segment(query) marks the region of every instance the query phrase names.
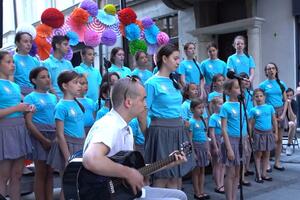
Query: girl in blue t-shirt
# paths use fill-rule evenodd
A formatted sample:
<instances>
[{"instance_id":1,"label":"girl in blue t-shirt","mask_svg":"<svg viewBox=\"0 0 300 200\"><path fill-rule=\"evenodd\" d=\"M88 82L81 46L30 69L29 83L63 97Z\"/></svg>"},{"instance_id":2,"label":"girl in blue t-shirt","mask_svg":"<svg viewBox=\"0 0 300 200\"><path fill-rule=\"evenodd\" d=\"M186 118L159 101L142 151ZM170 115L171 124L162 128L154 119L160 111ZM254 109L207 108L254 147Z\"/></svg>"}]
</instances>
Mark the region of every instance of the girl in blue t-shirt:
<instances>
[{"instance_id":1,"label":"girl in blue t-shirt","mask_svg":"<svg viewBox=\"0 0 300 200\"><path fill-rule=\"evenodd\" d=\"M116 47L112 49L111 52L110 58L111 66L108 70L108 72L117 72L120 77L120 78L124 78L131 75L131 69L122 65L124 65L124 60L125 56L124 55L124 51L123 49L119 47Z\"/></svg>"},{"instance_id":2,"label":"girl in blue t-shirt","mask_svg":"<svg viewBox=\"0 0 300 200\"><path fill-rule=\"evenodd\" d=\"M198 99L193 99L191 103L191 109L193 113L193 117L189 121L189 125L190 137L193 143L194 153L195 151L196 167L193 169L192 176L194 192L194 199L209 199L209 195L204 193L205 170L205 168L209 163L210 158L211 158L209 150L209 146L207 134L207 126L202 116L205 108L205 104L202 100Z\"/></svg>"},{"instance_id":3,"label":"girl in blue t-shirt","mask_svg":"<svg viewBox=\"0 0 300 200\"><path fill-rule=\"evenodd\" d=\"M14 81L16 83L21 87L21 93L25 96L35 89L33 87L29 79L29 75L31 71L32 70L37 67L40 66L40 62L37 58L30 55L29 54L32 47L32 43L33 39L31 35L29 33L25 32L18 32L15 37L15 43L17 47L16 53L14 54L13 59L15 64Z\"/></svg>"},{"instance_id":4,"label":"girl in blue t-shirt","mask_svg":"<svg viewBox=\"0 0 300 200\"><path fill-rule=\"evenodd\" d=\"M249 117L250 117L251 131L254 134L252 135L253 141L253 149L255 153L255 161L258 173L256 177L255 181L262 184L264 180L268 181L272 181L272 178L267 175L267 171L269 164L270 151L275 148L275 142L277 139L277 122L274 109L271 105L265 104L265 95L262 89L259 88L254 90L254 98L256 102L257 106L251 109ZM273 130L275 130L275 134L273 134ZM262 163L262 168L261 166Z\"/></svg>"},{"instance_id":5,"label":"girl in blue t-shirt","mask_svg":"<svg viewBox=\"0 0 300 200\"><path fill-rule=\"evenodd\" d=\"M100 119L101 118L106 114L109 112L111 106L111 102L109 98L109 90L110 88L107 82L106 82L102 83L102 84L100 88L100 94L99 92L100 96L99 99L104 102L102 107L97 111L96 120Z\"/></svg>"},{"instance_id":6,"label":"girl in blue t-shirt","mask_svg":"<svg viewBox=\"0 0 300 200\"><path fill-rule=\"evenodd\" d=\"M281 171L285 170L285 168L281 165L280 160L282 145L282 135L284 130L286 118L286 114L287 108L288 106L286 93L287 87L285 83L279 79L278 74L278 68L276 64L274 63L268 63L265 67L265 73L268 79L259 84L259 88L261 88L264 92L266 96L266 103L270 105L272 105L275 110L277 120L278 124L277 129L278 127L278 139L276 142L275 152L275 156L274 169Z\"/></svg>"},{"instance_id":7,"label":"girl in blue t-shirt","mask_svg":"<svg viewBox=\"0 0 300 200\"><path fill-rule=\"evenodd\" d=\"M87 135L90 129L94 123L95 122L96 108L95 102L91 99L86 97L85 96L88 90L88 82L86 76L82 74L79 74L79 82L81 86L80 94L77 99L82 104L85 109L84 116L84 122L85 134Z\"/></svg>"},{"instance_id":8,"label":"girl in blue t-shirt","mask_svg":"<svg viewBox=\"0 0 300 200\"><path fill-rule=\"evenodd\" d=\"M187 130L181 117L181 111L182 95L178 83L171 74L177 69L180 60L179 51L173 44L167 44L160 47L157 54L157 60L158 72L146 81L145 88L147 96L146 101L147 101L148 113L151 119L151 123L147 132L145 140L145 159L148 164L160 160L169 156L169 154L175 150L180 148L181 143L188 140L187 135ZM192 167L191 158L185 164L158 172L153 175L153 186L158 187L181 188L181 177L185 175Z\"/></svg>"},{"instance_id":9,"label":"girl in blue t-shirt","mask_svg":"<svg viewBox=\"0 0 300 200\"><path fill-rule=\"evenodd\" d=\"M242 119L240 119L240 104L238 101L238 95L240 95L240 87L238 81L235 79L230 79L224 82L224 91L229 97L229 101L226 101L222 106L220 112L223 139L224 141L221 146L222 156L222 160L226 167L225 172L226 176L224 180L224 187L226 195L226 200L232 200L236 199L238 185L240 173L240 160L241 160L240 156L239 145L240 139L242 139L243 145L246 138L245 130L246 126L243 122L242 138L240 138L240 120L245 121L243 109L242 112ZM243 162L245 162L244 156L242 156Z\"/></svg>"},{"instance_id":10,"label":"girl in blue t-shirt","mask_svg":"<svg viewBox=\"0 0 300 200\"><path fill-rule=\"evenodd\" d=\"M210 85L211 89L210 88L211 93L208 94L208 98L209 108L210 113L213 113L212 110L210 103L215 97L219 97L223 99L224 102L227 100L222 98L224 98L223 86L224 80L225 82L225 77L221 74L217 74L213 76L211 86Z\"/></svg>"},{"instance_id":11,"label":"girl in blue t-shirt","mask_svg":"<svg viewBox=\"0 0 300 200\"><path fill-rule=\"evenodd\" d=\"M250 82L253 83L254 78L255 66L254 60L252 56L248 55L248 54L245 50L246 44L246 40L244 36L239 35L234 38L233 47L235 48L236 52L236 53L228 57L227 64L227 66L228 70L232 70L233 71L237 74L239 74L243 72L245 72L249 77Z\"/></svg>"},{"instance_id":12,"label":"girl in blue t-shirt","mask_svg":"<svg viewBox=\"0 0 300 200\"><path fill-rule=\"evenodd\" d=\"M209 122L209 133L211 140L211 150L212 160L213 174L214 180L216 185L215 192L224 194L224 171L225 169L221 159L221 142L222 138L221 129L221 118L219 114L220 110L221 107L223 103L223 99L220 97L215 97L211 102L211 108L213 113L210 117Z\"/></svg>"},{"instance_id":13,"label":"girl in blue t-shirt","mask_svg":"<svg viewBox=\"0 0 300 200\"><path fill-rule=\"evenodd\" d=\"M34 111L34 106L26 103L21 103L22 97L20 87L15 83L9 80L13 75L15 69L12 56L6 51L0 51L0 128L0 193L2 196L6 196L6 190L8 179L9 181L9 195L11 199L20 199L20 182L23 169L24 157L32 153L32 146L28 132L26 128L23 113Z\"/></svg>"},{"instance_id":14,"label":"girl in blue t-shirt","mask_svg":"<svg viewBox=\"0 0 300 200\"><path fill-rule=\"evenodd\" d=\"M217 74L221 74L225 77L227 72L227 68L226 63L218 58L218 48L216 44L212 42L207 45L207 50L209 58L201 62L200 68L205 80L205 87L207 94L211 92L212 92L211 87L213 77Z\"/></svg>"},{"instance_id":15,"label":"girl in blue t-shirt","mask_svg":"<svg viewBox=\"0 0 300 200\"><path fill-rule=\"evenodd\" d=\"M197 85L193 83L189 83L191 84L187 84L184 88L183 95L184 101L181 105L181 117L182 117L184 121L186 126L188 127L188 122L191 117L192 117L192 113L190 108L191 100L197 97L198 97L199 92L198 91Z\"/></svg>"},{"instance_id":16,"label":"girl in blue t-shirt","mask_svg":"<svg viewBox=\"0 0 300 200\"><path fill-rule=\"evenodd\" d=\"M27 127L31 134L31 139L33 147L33 159L35 168L34 191L36 199L53 199L53 172L52 168L48 165L46 163L51 144L55 137L55 128L54 113L54 109L57 103L57 98L54 94L48 93L50 86L50 79L49 74L47 68L43 67L37 67L30 72L29 79L33 86L34 86L35 90L29 94L24 98L24 102L35 106L37 110L33 113L28 113L25 115L26 123Z\"/></svg>"},{"instance_id":17,"label":"girl in blue t-shirt","mask_svg":"<svg viewBox=\"0 0 300 200\"><path fill-rule=\"evenodd\" d=\"M138 76L141 81L141 82L144 86L145 82L154 74L149 70L147 69L148 61L147 55L146 53L142 51L137 51L135 55L136 67L132 72L131 75L135 75Z\"/></svg>"},{"instance_id":18,"label":"girl in blue t-shirt","mask_svg":"<svg viewBox=\"0 0 300 200\"><path fill-rule=\"evenodd\" d=\"M55 115L54 115L56 127L56 133L57 143L53 144L49 153L48 159L48 163L54 168L59 170L62 172L64 169L70 156L74 153L82 149L85 137L84 124L84 114L85 110L83 106L76 98L80 95L81 87L79 81L79 75L74 71L63 71L58 77L58 85L60 89L64 94L63 98L58 103L55 108Z\"/></svg>"}]
</instances>

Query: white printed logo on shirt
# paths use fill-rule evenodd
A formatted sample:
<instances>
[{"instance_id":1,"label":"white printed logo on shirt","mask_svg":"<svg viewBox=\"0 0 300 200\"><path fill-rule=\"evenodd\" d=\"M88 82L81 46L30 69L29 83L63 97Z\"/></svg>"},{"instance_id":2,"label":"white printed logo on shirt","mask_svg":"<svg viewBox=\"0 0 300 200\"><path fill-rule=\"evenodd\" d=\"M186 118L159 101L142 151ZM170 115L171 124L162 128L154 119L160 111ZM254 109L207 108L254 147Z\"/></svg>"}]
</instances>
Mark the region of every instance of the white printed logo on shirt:
<instances>
[{"instance_id":1,"label":"white printed logo on shirt","mask_svg":"<svg viewBox=\"0 0 300 200\"><path fill-rule=\"evenodd\" d=\"M207 66L212 69L214 67L212 66L214 65L210 64Z\"/></svg>"},{"instance_id":2,"label":"white printed logo on shirt","mask_svg":"<svg viewBox=\"0 0 300 200\"><path fill-rule=\"evenodd\" d=\"M165 85L161 85L161 89L167 92L168 90L168 89Z\"/></svg>"},{"instance_id":3,"label":"white printed logo on shirt","mask_svg":"<svg viewBox=\"0 0 300 200\"><path fill-rule=\"evenodd\" d=\"M9 88L6 86L3 87L3 88L6 93L10 94L11 92L10 88Z\"/></svg>"},{"instance_id":4,"label":"white printed logo on shirt","mask_svg":"<svg viewBox=\"0 0 300 200\"><path fill-rule=\"evenodd\" d=\"M192 65L188 65L187 67L188 69L192 69Z\"/></svg>"},{"instance_id":5,"label":"white printed logo on shirt","mask_svg":"<svg viewBox=\"0 0 300 200\"><path fill-rule=\"evenodd\" d=\"M234 109L232 109L233 116L236 117L237 117L238 114L236 110Z\"/></svg>"},{"instance_id":6,"label":"white printed logo on shirt","mask_svg":"<svg viewBox=\"0 0 300 200\"><path fill-rule=\"evenodd\" d=\"M43 105L47 104L46 103L43 99L40 99L40 103Z\"/></svg>"},{"instance_id":7,"label":"white printed logo on shirt","mask_svg":"<svg viewBox=\"0 0 300 200\"><path fill-rule=\"evenodd\" d=\"M272 85L270 84L267 85L268 88L272 88Z\"/></svg>"},{"instance_id":8,"label":"white printed logo on shirt","mask_svg":"<svg viewBox=\"0 0 300 200\"><path fill-rule=\"evenodd\" d=\"M241 62L240 59L236 59L236 62L239 63Z\"/></svg>"},{"instance_id":9,"label":"white printed logo on shirt","mask_svg":"<svg viewBox=\"0 0 300 200\"><path fill-rule=\"evenodd\" d=\"M70 113L72 116L76 116L76 112L73 107L72 109L71 107L70 112Z\"/></svg>"},{"instance_id":10,"label":"white printed logo on shirt","mask_svg":"<svg viewBox=\"0 0 300 200\"><path fill-rule=\"evenodd\" d=\"M256 114L258 117L261 113L259 110L256 110Z\"/></svg>"}]
</instances>

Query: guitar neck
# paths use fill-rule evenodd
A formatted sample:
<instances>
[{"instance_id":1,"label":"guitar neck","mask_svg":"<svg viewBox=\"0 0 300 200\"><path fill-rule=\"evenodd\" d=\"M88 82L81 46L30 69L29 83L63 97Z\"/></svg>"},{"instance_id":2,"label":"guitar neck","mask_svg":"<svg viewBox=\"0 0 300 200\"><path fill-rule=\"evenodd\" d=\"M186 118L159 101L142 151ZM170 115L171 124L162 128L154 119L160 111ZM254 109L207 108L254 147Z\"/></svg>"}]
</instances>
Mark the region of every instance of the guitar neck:
<instances>
[{"instance_id":1,"label":"guitar neck","mask_svg":"<svg viewBox=\"0 0 300 200\"><path fill-rule=\"evenodd\" d=\"M157 171L171 163L175 161L175 155L173 155L163 160L158 161L148 165L137 170L144 176L147 176L152 174Z\"/></svg>"}]
</instances>

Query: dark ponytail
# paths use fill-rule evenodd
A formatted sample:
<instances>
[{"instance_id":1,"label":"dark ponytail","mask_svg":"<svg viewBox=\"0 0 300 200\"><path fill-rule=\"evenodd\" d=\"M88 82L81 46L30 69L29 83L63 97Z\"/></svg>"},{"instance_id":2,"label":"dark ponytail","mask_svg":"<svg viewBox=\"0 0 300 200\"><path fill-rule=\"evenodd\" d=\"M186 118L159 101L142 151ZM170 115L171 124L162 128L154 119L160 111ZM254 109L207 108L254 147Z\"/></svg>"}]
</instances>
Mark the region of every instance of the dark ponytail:
<instances>
[{"instance_id":1,"label":"dark ponytail","mask_svg":"<svg viewBox=\"0 0 300 200\"><path fill-rule=\"evenodd\" d=\"M267 77L267 65L270 64L274 65L276 69L276 76L275 74L276 81L278 84L281 90L282 94L285 92L285 88L281 82L279 78L278 73L279 72L278 68L276 64L272 62L269 62L265 67L265 72Z\"/></svg>"}]
</instances>

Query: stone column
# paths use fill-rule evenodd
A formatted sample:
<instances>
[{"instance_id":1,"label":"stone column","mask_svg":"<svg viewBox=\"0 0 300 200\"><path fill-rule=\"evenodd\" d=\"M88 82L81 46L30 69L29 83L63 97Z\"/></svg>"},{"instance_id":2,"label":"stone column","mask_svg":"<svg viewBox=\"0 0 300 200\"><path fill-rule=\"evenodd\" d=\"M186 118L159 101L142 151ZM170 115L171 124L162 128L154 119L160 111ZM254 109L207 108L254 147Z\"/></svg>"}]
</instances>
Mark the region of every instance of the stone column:
<instances>
[{"instance_id":1,"label":"stone column","mask_svg":"<svg viewBox=\"0 0 300 200\"><path fill-rule=\"evenodd\" d=\"M197 60L200 62L208 57L207 51L206 48L208 44L209 43L213 41L213 40L212 36L209 34L200 34L198 35L197 36L198 41L197 44Z\"/></svg>"},{"instance_id":2,"label":"stone column","mask_svg":"<svg viewBox=\"0 0 300 200\"><path fill-rule=\"evenodd\" d=\"M260 82L264 80L265 78L264 68L264 64L262 62L261 42L261 28L259 27L253 26L255 27L248 28L247 32L248 40L248 49L249 53L253 58L255 62L256 66L255 71L254 88L256 88Z\"/></svg>"}]
</instances>

